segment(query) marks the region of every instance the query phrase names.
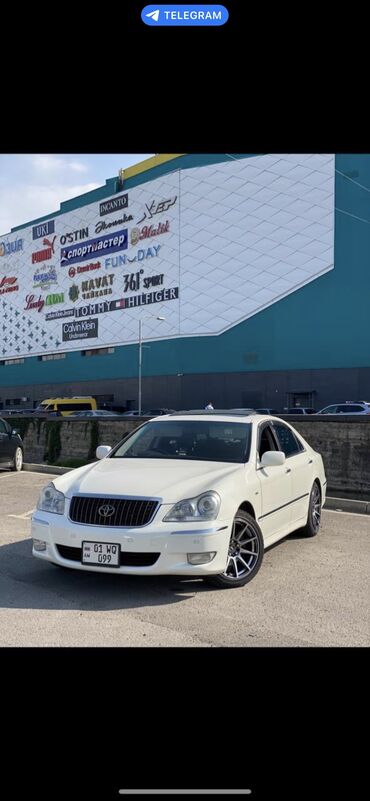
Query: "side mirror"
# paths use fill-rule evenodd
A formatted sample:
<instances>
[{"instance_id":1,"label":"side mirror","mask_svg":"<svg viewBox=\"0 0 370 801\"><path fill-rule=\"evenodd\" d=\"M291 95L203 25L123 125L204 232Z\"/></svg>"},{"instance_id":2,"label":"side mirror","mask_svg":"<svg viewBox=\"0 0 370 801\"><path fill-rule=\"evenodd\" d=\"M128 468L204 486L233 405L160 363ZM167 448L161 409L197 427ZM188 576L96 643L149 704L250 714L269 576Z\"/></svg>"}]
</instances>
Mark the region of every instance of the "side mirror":
<instances>
[{"instance_id":1,"label":"side mirror","mask_svg":"<svg viewBox=\"0 0 370 801\"><path fill-rule=\"evenodd\" d=\"M20 433L20 429L12 429L11 434L14 435L19 435Z\"/></svg>"},{"instance_id":2,"label":"side mirror","mask_svg":"<svg viewBox=\"0 0 370 801\"><path fill-rule=\"evenodd\" d=\"M284 452L280 451L266 451L263 455L260 463L262 467L270 467L282 465L285 463L286 458Z\"/></svg>"},{"instance_id":3,"label":"side mirror","mask_svg":"<svg viewBox=\"0 0 370 801\"><path fill-rule=\"evenodd\" d=\"M112 450L111 446L105 445L101 445L97 447L96 451L96 455L97 459L102 459L106 457L110 452Z\"/></svg>"}]
</instances>

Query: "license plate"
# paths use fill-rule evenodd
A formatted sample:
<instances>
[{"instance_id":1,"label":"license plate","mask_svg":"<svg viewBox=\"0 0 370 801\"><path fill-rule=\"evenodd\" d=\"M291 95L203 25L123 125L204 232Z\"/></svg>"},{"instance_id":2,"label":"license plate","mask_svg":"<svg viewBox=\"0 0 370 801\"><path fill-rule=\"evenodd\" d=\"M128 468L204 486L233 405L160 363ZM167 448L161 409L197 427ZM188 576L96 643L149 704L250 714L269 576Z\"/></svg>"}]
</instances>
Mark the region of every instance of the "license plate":
<instances>
[{"instance_id":1,"label":"license plate","mask_svg":"<svg viewBox=\"0 0 370 801\"><path fill-rule=\"evenodd\" d=\"M84 541L82 544L82 564L87 564L105 567L120 567L120 544L114 543L106 543Z\"/></svg>"}]
</instances>

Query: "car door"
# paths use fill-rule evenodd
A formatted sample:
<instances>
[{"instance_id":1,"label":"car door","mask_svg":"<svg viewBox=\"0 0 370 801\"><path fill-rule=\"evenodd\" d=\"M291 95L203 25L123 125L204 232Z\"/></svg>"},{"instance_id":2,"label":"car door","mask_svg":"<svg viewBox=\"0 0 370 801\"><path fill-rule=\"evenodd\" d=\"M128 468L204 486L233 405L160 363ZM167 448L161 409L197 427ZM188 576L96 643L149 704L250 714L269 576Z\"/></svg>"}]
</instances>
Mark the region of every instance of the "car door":
<instances>
[{"instance_id":1,"label":"car door","mask_svg":"<svg viewBox=\"0 0 370 801\"><path fill-rule=\"evenodd\" d=\"M9 464L13 457L14 446L11 438L9 435L10 432L6 423L3 419L0 419L0 465Z\"/></svg>"},{"instance_id":2,"label":"car door","mask_svg":"<svg viewBox=\"0 0 370 801\"><path fill-rule=\"evenodd\" d=\"M312 457L298 438L292 429L282 422L274 422L273 427L281 449L285 453L286 459L285 467L290 471L292 483L291 523L307 517L309 497L313 482L313 461Z\"/></svg>"},{"instance_id":3,"label":"car door","mask_svg":"<svg viewBox=\"0 0 370 801\"><path fill-rule=\"evenodd\" d=\"M284 531L290 526L292 491L291 471L287 469L287 464L264 468L260 463L263 453L272 450L276 451L280 449L276 436L270 423L264 422L259 425L257 436L257 448L256 465L257 475L259 479L261 496L261 514L258 521L264 536L265 541Z\"/></svg>"}]
</instances>

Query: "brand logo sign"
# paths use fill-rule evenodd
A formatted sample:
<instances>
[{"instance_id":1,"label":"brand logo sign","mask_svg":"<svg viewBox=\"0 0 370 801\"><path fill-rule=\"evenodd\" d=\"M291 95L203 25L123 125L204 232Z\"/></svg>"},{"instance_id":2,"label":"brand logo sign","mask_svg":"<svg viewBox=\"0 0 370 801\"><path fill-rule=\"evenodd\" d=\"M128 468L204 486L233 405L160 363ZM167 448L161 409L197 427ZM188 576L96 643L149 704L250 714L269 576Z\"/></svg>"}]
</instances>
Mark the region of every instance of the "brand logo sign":
<instances>
[{"instance_id":1,"label":"brand logo sign","mask_svg":"<svg viewBox=\"0 0 370 801\"><path fill-rule=\"evenodd\" d=\"M55 229L55 220L49 220L33 227L32 230L32 236L33 240L53 234Z\"/></svg>"},{"instance_id":2,"label":"brand logo sign","mask_svg":"<svg viewBox=\"0 0 370 801\"><path fill-rule=\"evenodd\" d=\"M127 248L127 229L123 229L114 235L107 235L88 241L83 245L66 248L61 250L61 264L71 264L79 261L83 261L89 259L95 255L102 255L106 253L113 253Z\"/></svg>"},{"instance_id":3,"label":"brand logo sign","mask_svg":"<svg viewBox=\"0 0 370 801\"><path fill-rule=\"evenodd\" d=\"M100 203L99 210L100 216L106 215L128 207L128 194L126 193L116 198Z\"/></svg>"},{"instance_id":4,"label":"brand logo sign","mask_svg":"<svg viewBox=\"0 0 370 801\"><path fill-rule=\"evenodd\" d=\"M26 303L24 310L30 310L35 309L39 312L41 312L45 304L44 300L40 295L37 300L35 294L28 294L25 299Z\"/></svg>"},{"instance_id":5,"label":"brand logo sign","mask_svg":"<svg viewBox=\"0 0 370 801\"><path fill-rule=\"evenodd\" d=\"M55 235L52 240L45 238L43 240L43 245L46 245L48 247L46 249L32 253L32 263L38 263L47 260L51 259L54 254L54 245L56 237Z\"/></svg>"},{"instance_id":6,"label":"brand logo sign","mask_svg":"<svg viewBox=\"0 0 370 801\"><path fill-rule=\"evenodd\" d=\"M76 274L80 274L89 271L95 270L101 268L101 262L97 261L86 265L76 266L78 267L71 266L68 271L69 278L75 278Z\"/></svg>"},{"instance_id":7,"label":"brand logo sign","mask_svg":"<svg viewBox=\"0 0 370 801\"><path fill-rule=\"evenodd\" d=\"M74 310L73 308L71 309L66 309L50 312L45 315L45 319L46 321L68 317L74 317Z\"/></svg>"},{"instance_id":8,"label":"brand logo sign","mask_svg":"<svg viewBox=\"0 0 370 801\"><path fill-rule=\"evenodd\" d=\"M45 301L45 305L52 305L60 303L64 303L64 293L58 293L56 294L51 294L46 296Z\"/></svg>"},{"instance_id":9,"label":"brand logo sign","mask_svg":"<svg viewBox=\"0 0 370 801\"><path fill-rule=\"evenodd\" d=\"M9 277L5 276L0 279L0 294L3 294L19 290L19 286L18 286L16 277Z\"/></svg>"},{"instance_id":10,"label":"brand logo sign","mask_svg":"<svg viewBox=\"0 0 370 801\"><path fill-rule=\"evenodd\" d=\"M98 511L99 515L103 517L104 518L108 518L112 516L115 512L115 507L107 504L100 507L99 507Z\"/></svg>"},{"instance_id":11,"label":"brand logo sign","mask_svg":"<svg viewBox=\"0 0 370 801\"><path fill-rule=\"evenodd\" d=\"M98 337L98 319L90 319L86 320L76 321L63 323L62 328L62 341L68 341Z\"/></svg>"},{"instance_id":12,"label":"brand logo sign","mask_svg":"<svg viewBox=\"0 0 370 801\"><path fill-rule=\"evenodd\" d=\"M101 263L102 262L98 261L89 264L76 267L71 266L68 271L68 274L70 278L74 278L77 272L77 274L78 274L93 270L95 270L101 268Z\"/></svg>"},{"instance_id":13,"label":"brand logo sign","mask_svg":"<svg viewBox=\"0 0 370 801\"><path fill-rule=\"evenodd\" d=\"M144 293L115 301L112 300L110 312L119 309L124 309L147 305L159 302L163 302L176 299L179 297L179 287L172 287L174 288L159 290L148 293Z\"/></svg>"},{"instance_id":14,"label":"brand logo sign","mask_svg":"<svg viewBox=\"0 0 370 801\"><path fill-rule=\"evenodd\" d=\"M56 272L55 267L50 267L46 272L42 272L38 271L34 274L33 278L34 284L33 283L34 288L40 288L43 290L49 289L52 284L57 284L57 276Z\"/></svg>"},{"instance_id":15,"label":"brand logo sign","mask_svg":"<svg viewBox=\"0 0 370 801\"><path fill-rule=\"evenodd\" d=\"M141 230L136 227L132 229L130 235L130 239L131 245L135 245L141 240L154 236L165 233L169 231L170 224L167 219L166 223L159 223L157 227L152 225L148 226L144 226Z\"/></svg>"},{"instance_id":16,"label":"brand logo sign","mask_svg":"<svg viewBox=\"0 0 370 801\"><path fill-rule=\"evenodd\" d=\"M144 249L139 249L134 257L130 258L125 254L110 258L105 259L105 269L109 269L124 265L138 261L142 261L148 258L156 257L158 256L161 245L157 245Z\"/></svg>"},{"instance_id":17,"label":"brand logo sign","mask_svg":"<svg viewBox=\"0 0 370 801\"><path fill-rule=\"evenodd\" d=\"M89 228L87 227L82 229L64 234L60 238L61 245L66 245L64 244L70 243L81 240L81 239L88 238L89 234Z\"/></svg>"},{"instance_id":18,"label":"brand logo sign","mask_svg":"<svg viewBox=\"0 0 370 801\"><path fill-rule=\"evenodd\" d=\"M81 287L81 293L84 300L95 298L112 294L112 287L114 279L114 274L100 276L94 279L90 279L82 282ZM80 291L79 287L74 283L69 290L69 297L72 302L78 301Z\"/></svg>"},{"instance_id":19,"label":"brand logo sign","mask_svg":"<svg viewBox=\"0 0 370 801\"><path fill-rule=\"evenodd\" d=\"M0 256L7 256L19 251L19 250L23 250L23 239L19 238L11 242L4 241L0 242Z\"/></svg>"},{"instance_id":20,"label":"brand logo sign","mask_svg":"<svg viewBox=\"0 0 370 801\"><path fill-rule=\"evenodd\" d=\"M113 221L107 222L103 220L99 221L96 225L95 229L95 233L98 234L102 231L110 228L115 226L125 224L133 220L133 216L124 214L123 217Z\"/></svg>"},{"instance_id":21,"label":"brand logo sign","mask_svg":"<svg viewBox=\"0 0 370 801\"><path fill-rule=\"evenodd\" d=\"M146 219L146 218L151 219L154 215L167 212L170 207L176 203L177 197L176 195L175 197L167 200L161 201L157 203L154 199L150 205L145 204L144 216L138 221L138 225Z\"/></svg>"}]
</instances>

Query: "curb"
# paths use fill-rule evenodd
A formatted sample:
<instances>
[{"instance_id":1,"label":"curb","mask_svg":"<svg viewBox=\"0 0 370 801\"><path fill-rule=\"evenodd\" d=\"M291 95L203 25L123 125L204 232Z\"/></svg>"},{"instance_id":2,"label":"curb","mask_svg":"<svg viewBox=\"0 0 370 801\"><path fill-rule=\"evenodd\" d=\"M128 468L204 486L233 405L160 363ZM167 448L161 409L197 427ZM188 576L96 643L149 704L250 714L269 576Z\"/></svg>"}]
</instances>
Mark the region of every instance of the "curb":
<instances>
[{"instance_id":1,"label":"curb","mask_svg":"<svg viewBox=\"0 0 370 801\"><path fill-rule=\"evenodd\" d=\"M370 514L370 501L366 501L340 498L332 497L327 497L323 509L328 510L341 511L362 514Z\"/></svg>"},{"instance_id":2,"label":"curb","mask_svg":"<svg viewBox=\"0 0 370 801\"><path fill-rule=\"evenodd\" d=\"M23 470L25 471L36 472L48 474L61 475L66 473L76 468L70 468L58 466L43 465L39 464L23 463Z\"/></svg>"}]
</instances>

